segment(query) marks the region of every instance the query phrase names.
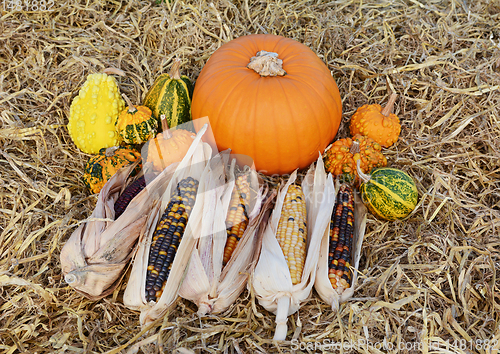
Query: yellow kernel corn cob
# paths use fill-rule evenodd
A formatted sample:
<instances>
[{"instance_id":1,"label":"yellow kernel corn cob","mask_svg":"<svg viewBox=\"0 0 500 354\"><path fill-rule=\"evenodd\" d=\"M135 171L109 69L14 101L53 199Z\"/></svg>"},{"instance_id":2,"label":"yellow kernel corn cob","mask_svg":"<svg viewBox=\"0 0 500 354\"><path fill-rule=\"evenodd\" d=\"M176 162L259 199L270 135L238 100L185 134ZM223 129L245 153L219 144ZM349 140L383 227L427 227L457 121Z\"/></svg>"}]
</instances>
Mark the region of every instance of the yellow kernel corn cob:
<instances>
[{"instance_id":1,"label":"yellow kernel corn cob","mask_svg":"<svg viewBox=\"0 0 500 354\"><path fill-rule=\"evenodd\" d=\"M146 297L147 301L157 301L161 296L168 278L174 258L184 232L192 208L194 204L198 187L198 181L190 177L180 181L163 214L154 233L149 253L148 264L146 279Z\"/></svg>"},{"instance_id":2,"label":"yellow kernel corn cob","mask_svg":"<svg viewBox=\"0 0 500 354\"><path fill-rule=\"evenodd\" d=\"M329 268L329 278L333 288L341 290L351 287L350 255L354 231L354 198L352 189L348 184L343 184L340 188L337 196L337 200L334 211L332 215L330 226L330 233L329 256L328 260Z\"/></svg>"},{"instance_id":3,"label":"yellow kernel corn cob","mask_svg":"<svg viewBox=\"0 0 500 354\"><path fill-rule=\"evenodd\" d=\"M306 249L307 231L306 220L307 220L305 199L301 187L296 185L290 185L285 198L279 223L276 237L285 257L290 273L293 284L298 284L301 280L304 265L306 256Z\"/></svg>"},{"instance_id":4,"label":"yellow kernel corn cob","mask_svg":"<svg viewBox=\"0 0 500 354\"><path fill-rule=\"evenodd\" d=\"M248 210L250 198L250 186L246 175L242 174L236 178L226 219L227 241L224 250L223 263L224 267L229 261L233 252L244 233L249 223Z\"/></svg>"}]
</instances>

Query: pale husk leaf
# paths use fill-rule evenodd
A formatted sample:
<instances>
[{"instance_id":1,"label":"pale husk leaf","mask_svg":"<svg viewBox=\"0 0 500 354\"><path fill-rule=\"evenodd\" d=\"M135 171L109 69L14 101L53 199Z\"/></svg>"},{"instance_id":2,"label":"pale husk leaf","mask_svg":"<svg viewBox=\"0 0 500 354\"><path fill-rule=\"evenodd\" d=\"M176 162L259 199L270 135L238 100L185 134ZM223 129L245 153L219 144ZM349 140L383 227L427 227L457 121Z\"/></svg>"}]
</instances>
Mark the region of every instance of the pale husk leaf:
<instances>
[{"instance_id":1,"label":"pale husk leaf","mask_svg":"<svg viewBox=\"0 0 500 354\"><path fill-rule=\"evenodd\" d=\"M84 257L86 258L90 257L100 248L101 244L100 236L112 222L114 219L114 203L119 195L122 185L126 183L128 177L137 164L137 162L121 169L107 181L99 193L96 205L89 219L85 224L86 229L84 234L82 236L82 243L85 245L84 250Z\"/></svg>"},{"instance_id":2,"label":"pale husk leaf","mask_svg":"<svg viewBox=\"0 0 500 354\"><path fill-rule=\"evenodd\" d=\"M110 294L118 284L123 270L133 253L135 244L146 222L146 218L143 214L150 206L153 201L147 187L134 198L130 205L118 220L114 220L114 204L120 193L131 180L129 176L138 163L137 162L119 170L104 186L100 192L96 206L89 219L83 222L72 234L61 251L60 257L62 269L66 282L76 290L91 300L96 300Z\"/></svg>"}]
</instances>

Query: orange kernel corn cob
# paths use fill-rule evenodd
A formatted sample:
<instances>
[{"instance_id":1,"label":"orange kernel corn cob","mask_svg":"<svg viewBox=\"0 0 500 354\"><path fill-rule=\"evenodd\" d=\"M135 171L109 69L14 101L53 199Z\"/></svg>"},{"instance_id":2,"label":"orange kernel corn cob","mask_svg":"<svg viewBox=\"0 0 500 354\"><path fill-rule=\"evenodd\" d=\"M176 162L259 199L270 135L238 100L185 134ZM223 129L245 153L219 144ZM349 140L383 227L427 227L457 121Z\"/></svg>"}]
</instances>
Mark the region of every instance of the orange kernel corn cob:
<instances>
[{"instance_id":1,"label":"orange kernel corn cob","mask_svg":"<svg viewBox=\"0 0 500 354\"><path fill-rule=\"evenodd\" d=\"M235 185L232 194L226 220L227 240L224 250L223 263L224 267L229 262L230 258L248 225L249 219L248 214L248 210L250 198L250 186L246 175L242 174L237 177L235 181Z\"/></svg>"}]
</instances>

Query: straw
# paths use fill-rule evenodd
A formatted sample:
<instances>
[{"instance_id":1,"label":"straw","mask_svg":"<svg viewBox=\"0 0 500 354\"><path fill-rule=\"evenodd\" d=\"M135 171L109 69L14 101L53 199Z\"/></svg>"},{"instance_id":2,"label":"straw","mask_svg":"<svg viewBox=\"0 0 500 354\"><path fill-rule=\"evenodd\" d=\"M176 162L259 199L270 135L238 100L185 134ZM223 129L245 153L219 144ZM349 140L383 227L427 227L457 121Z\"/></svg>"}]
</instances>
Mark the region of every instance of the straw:
<instances>
[{"instance_id":1,"label":"straw","mask_svg":"<svg viewBox=\"0 0 500 354\"><path fill-rule=\"evenodd\" d=\"M500 341L500 280L496 273L500 260L500 7L497 1L386 1L291 1L229 1L175 0L157 5L151 1L45 1L48 10L38 11L12 11L7 8L12 1L0 1L0 353L101 353L110 351L147 353L166 352L223 353L245 353L292 352L299 346L335 343L360 343L355 352L388 352L392 348L405 347L401 352L436 352L436 347L456 353L477 352L479 343ZM402 132L397 144L384 150L390 166L400 168L415 178L419 193L419 205L405 221L383 222L369 216L359 269L358 291L335 313L314 293L288 321L288 342L272 343L275 317L256 303L254 295L245 291L226 313L198 318L195 305L180 299L163 320L157 321L147 332L141 332L138 313L128 310L120 303L125 283L108 297L96 302L88 301L65 284L58 259L61 248L78 225L92 213L97 197L90 194L82 182L83 168L89 156L79 151L70 139L66 127L71 102L88 75L112 66L122 69L127 77L116 77L121 90L134 102L140 102L158 74L168 72L175 57L182 60L181 73L195 79L212 53L228 40L252 33L273 33L296 39L314 50L332 72L343 99L343 119L337 138L349 136L348 122L358 106L374 103L384 105L392 92L399 94L393 111L401 118ZM464 340L467 347L445 347ZM274 185L280 180L264 179ZM385 342L388 350L378 347Z\"/></svg>"}]
</instances>

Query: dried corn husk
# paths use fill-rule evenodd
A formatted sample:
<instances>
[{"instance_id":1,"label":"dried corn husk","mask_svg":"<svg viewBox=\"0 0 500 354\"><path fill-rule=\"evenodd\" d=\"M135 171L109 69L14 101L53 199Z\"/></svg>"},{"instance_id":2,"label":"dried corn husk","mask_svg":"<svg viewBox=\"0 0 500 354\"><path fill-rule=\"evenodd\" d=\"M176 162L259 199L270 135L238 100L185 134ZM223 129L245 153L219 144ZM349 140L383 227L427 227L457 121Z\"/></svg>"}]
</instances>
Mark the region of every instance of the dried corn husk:
<instances>
[{"instance_id":1,"label":"dried corn husk","mask_svg":"<svg viewBox=\"0 0 500 354\"><path fill-rule=\"evenodd\" d=\"M316 274L317 262L321 240L329 221L333 207L334 193L332 176L327 177L323 166L323 162L320 155L317 162L317 168L311 167L303 181L302 188L306 199L307 223L309 237L307 241L307 254L300 283L293 285L288 267L285 258L276 238L277 229L284 201L288 187L296 181L297 171L292 174L288 181L278 193L276 204L263 235L262 246L259 259L252 276L250 283L260 304L269 311L276 313L276 325L275 340L285 340L287 332L287 317L297 311L300 307L301 302L308 298L312 290Z\"/></svg>"},{"instance_id":2,"label":"dried corn husk","mask_svg":"<svg viewBox=\"0 0 500 354\"><path fill-rule=\"evenodd\" d=\"M351 252L352 268L353 274L351 286L341 292L333 288L328 276L328 258L329 248L330 226L328 226L322 238L315 283L314 287L320 296L326 303L330 304L333 311L338 310L339 304L344 302L353 296L355 290L357 285L359 260L366 227L367 211L357 192L354 190L354 219L353 242ZM339 190L340 184L337 180L336 192Z\"/></svg>"},{"instance_id":3,"label":"dried corn husk","mask_svg":"<svg viewBox=\"0 0 500 354\"><path fill-rule=\"evenodd\" d=\"M121 216L115 221L114 203L126 186L133 180L129 178L138 161L121 169L105 184L99 194L95 209L89 218L80 224L70 237L61 251L60 257L62 269L66 282L76 290L91 300L96 300L111 294L120 281L124 267L132 256L134 247L141 231L145 226L147 218L147 212L152 208L160 193L163 185L171 178L173 169L166 169L154 182L150 184L134 198Z\"/></svg>"},{"instance_id":4,"label":"dried corn husk","mask_svg":"<svg viewBox=\"0 0 500 354\"><path fill-rule=\"evenodd\" d=\"M149 215L146 226L141 232L137 251L134 257L131 273L123 298L126 307L141 311L140 320L141 325L146 325L162 316L177 297L179 288L189 261L196 240L195 235L201 234L205 192L210 187L209 172L209 163L212 153L210 145L200 141L208 126L206 124L198 133L186 155L177 167L162 196L159 208L152 211ZM173 262L171 271L167 281L165 289L157 302L146 302L145 285L149 253L152 237L159 219L163 213L179 181L188 177L192 177L199 181L197 197Z\"/></svg>"},{"instance_id":5,"label":"dried corn husk","mask_svg":"<svg viewBox=\"0 0 500 354\"><path fill-rule=\"evenodd\" d=\"M219 313L227 309L243 291L249 275L255 264L258 239L258 228L263 215L261 211L263 196L268 192L260 188L256 171L246 166L243 172L250 181L251 199L248 226L236 247L228 263L223 268L223 256L227 238L226 225L226 218L235 182L235 166L236 158L232 160L231 166L227 172L227 183L225 183L224 163L220 156L213 160L212 176L210 180L214 183L206 193L204 209L205 217L203 221L202 232L203 237L199 239L192 254L188 270L179 292L180 296L193 302L198 306L198 314Z\"/></svg>"}]
</instances>

